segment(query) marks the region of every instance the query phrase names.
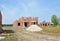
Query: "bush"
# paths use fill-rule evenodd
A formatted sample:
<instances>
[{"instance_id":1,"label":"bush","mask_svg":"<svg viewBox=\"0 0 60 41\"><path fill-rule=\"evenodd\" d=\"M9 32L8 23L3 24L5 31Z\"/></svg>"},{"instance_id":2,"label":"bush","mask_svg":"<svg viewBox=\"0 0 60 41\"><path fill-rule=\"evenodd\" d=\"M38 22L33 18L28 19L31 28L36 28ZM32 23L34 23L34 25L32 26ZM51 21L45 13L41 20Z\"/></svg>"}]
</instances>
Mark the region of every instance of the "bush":
<instances>
[{"instance_id":1,"label":"bush","mask_svg":"<svg viewBox=\"0 0 60 41\"><path fill-rule=\"evenodd\" d=\"M58 19L56 15L52 15L51 20L54 26L58 25Z\"/></svg>"}]
</instances>

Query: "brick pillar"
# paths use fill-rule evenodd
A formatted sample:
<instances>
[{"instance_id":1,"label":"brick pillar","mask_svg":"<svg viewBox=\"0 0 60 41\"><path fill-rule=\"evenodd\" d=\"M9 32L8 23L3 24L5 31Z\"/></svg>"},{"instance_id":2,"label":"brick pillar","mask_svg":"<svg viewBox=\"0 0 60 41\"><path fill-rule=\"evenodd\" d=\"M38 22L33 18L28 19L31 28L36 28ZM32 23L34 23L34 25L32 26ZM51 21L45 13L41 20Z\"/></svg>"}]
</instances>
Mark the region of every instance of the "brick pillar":
<instances>
[{"instance_id":1,"label":"brick pillar","mask_svg":"<svg viewBox=\"0 0 60 41\"><path fill-rule=\"evenodd\" d=\"M2 16L0 11L0 33L3 32L2 29Z\"/></svg>"},{"instance_id":2,"label":"brick pillar","mask_svg":"<svg viewBox=\"0 0 60 41\"><path fill-rule=\"evenodd\" d=\"M38 17L35 17L35 20L38 25Z\"/></svg>"}]
</instances>

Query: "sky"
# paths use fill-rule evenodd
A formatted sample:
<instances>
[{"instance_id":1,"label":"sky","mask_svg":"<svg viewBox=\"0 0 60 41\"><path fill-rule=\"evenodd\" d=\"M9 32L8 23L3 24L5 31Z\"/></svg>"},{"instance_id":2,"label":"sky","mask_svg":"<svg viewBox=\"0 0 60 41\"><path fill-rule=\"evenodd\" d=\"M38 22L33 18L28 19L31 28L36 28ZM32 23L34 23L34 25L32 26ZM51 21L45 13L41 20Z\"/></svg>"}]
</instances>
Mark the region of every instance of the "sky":
<instances>
[{"instance_id":1,"label":"sky","mask_svg":"<svg viewBox=\"0 0 60 41\"><path fill-rule=\"evenodd\" d=\"M60 0L0 0L0 10L2 14L2 23L5 24L11 24L16 20L23 16L23 17L27 17L31 16L32 17L36 17L37 16L38 17L38 21L39 23L45 20L49 22L51 22L51 16L54 15L56 15L59 19L60 15Z\"/></svg>"}]
</instances>

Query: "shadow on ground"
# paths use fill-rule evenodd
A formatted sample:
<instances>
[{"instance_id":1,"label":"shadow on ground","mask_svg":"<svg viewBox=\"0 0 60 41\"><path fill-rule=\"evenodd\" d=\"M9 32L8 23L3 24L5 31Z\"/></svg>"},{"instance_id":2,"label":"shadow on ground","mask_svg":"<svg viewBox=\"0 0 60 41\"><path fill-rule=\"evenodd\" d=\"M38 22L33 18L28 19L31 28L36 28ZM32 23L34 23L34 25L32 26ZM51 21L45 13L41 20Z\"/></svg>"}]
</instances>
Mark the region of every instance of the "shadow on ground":
<instances>
[{"instance_id":1,"label":"shadow on ground","mask_svg":"<svg viewBox=\"0 0 60 41\"><path fill-rule=\"evenodd\" d=\"M5 30L2 32L7 33L14 33L14 31L12 30Z\"/></svg>"}]
</instances>

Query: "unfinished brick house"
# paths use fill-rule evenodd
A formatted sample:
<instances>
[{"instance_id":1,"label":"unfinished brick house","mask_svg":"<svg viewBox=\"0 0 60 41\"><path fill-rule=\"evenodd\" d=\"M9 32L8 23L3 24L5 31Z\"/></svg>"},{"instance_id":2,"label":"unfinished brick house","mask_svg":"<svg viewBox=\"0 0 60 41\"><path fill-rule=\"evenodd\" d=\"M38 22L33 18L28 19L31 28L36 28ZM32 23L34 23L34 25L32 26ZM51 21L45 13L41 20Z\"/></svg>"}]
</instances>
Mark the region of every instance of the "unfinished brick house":
<instances>
[{"instance_id":1,"label":"unfinished brick house","mask_svg":"<svg viewBox=\"0 0 60 41\"><path fill-rule=\"evenodd\" d=\"M2 31L2 15L0 10L0 34Z\"/></svg>"},{"instance_id":2,"label":"unfinished brick house","mask_svg":"<svg viewBox=\"0 0 60 41\"><path fill-rule=\"evenodd\" d=\"M31 17L22 17L18 20L17 20L13 23L13 27L17 29L25 27L28 27L33 24L38 24L38 17L33 18Z\"/></svg>"},{"instance_id":3,"label":"unfinished brick house","mask_svg":"<svg viewBox=\"0 0 60 41\"><path fill-rule=\"evenodd\" d=\"M40 27L50 26L52 24L49 22L44 21L40 23Z\"/></svg>"}]
</instances>

